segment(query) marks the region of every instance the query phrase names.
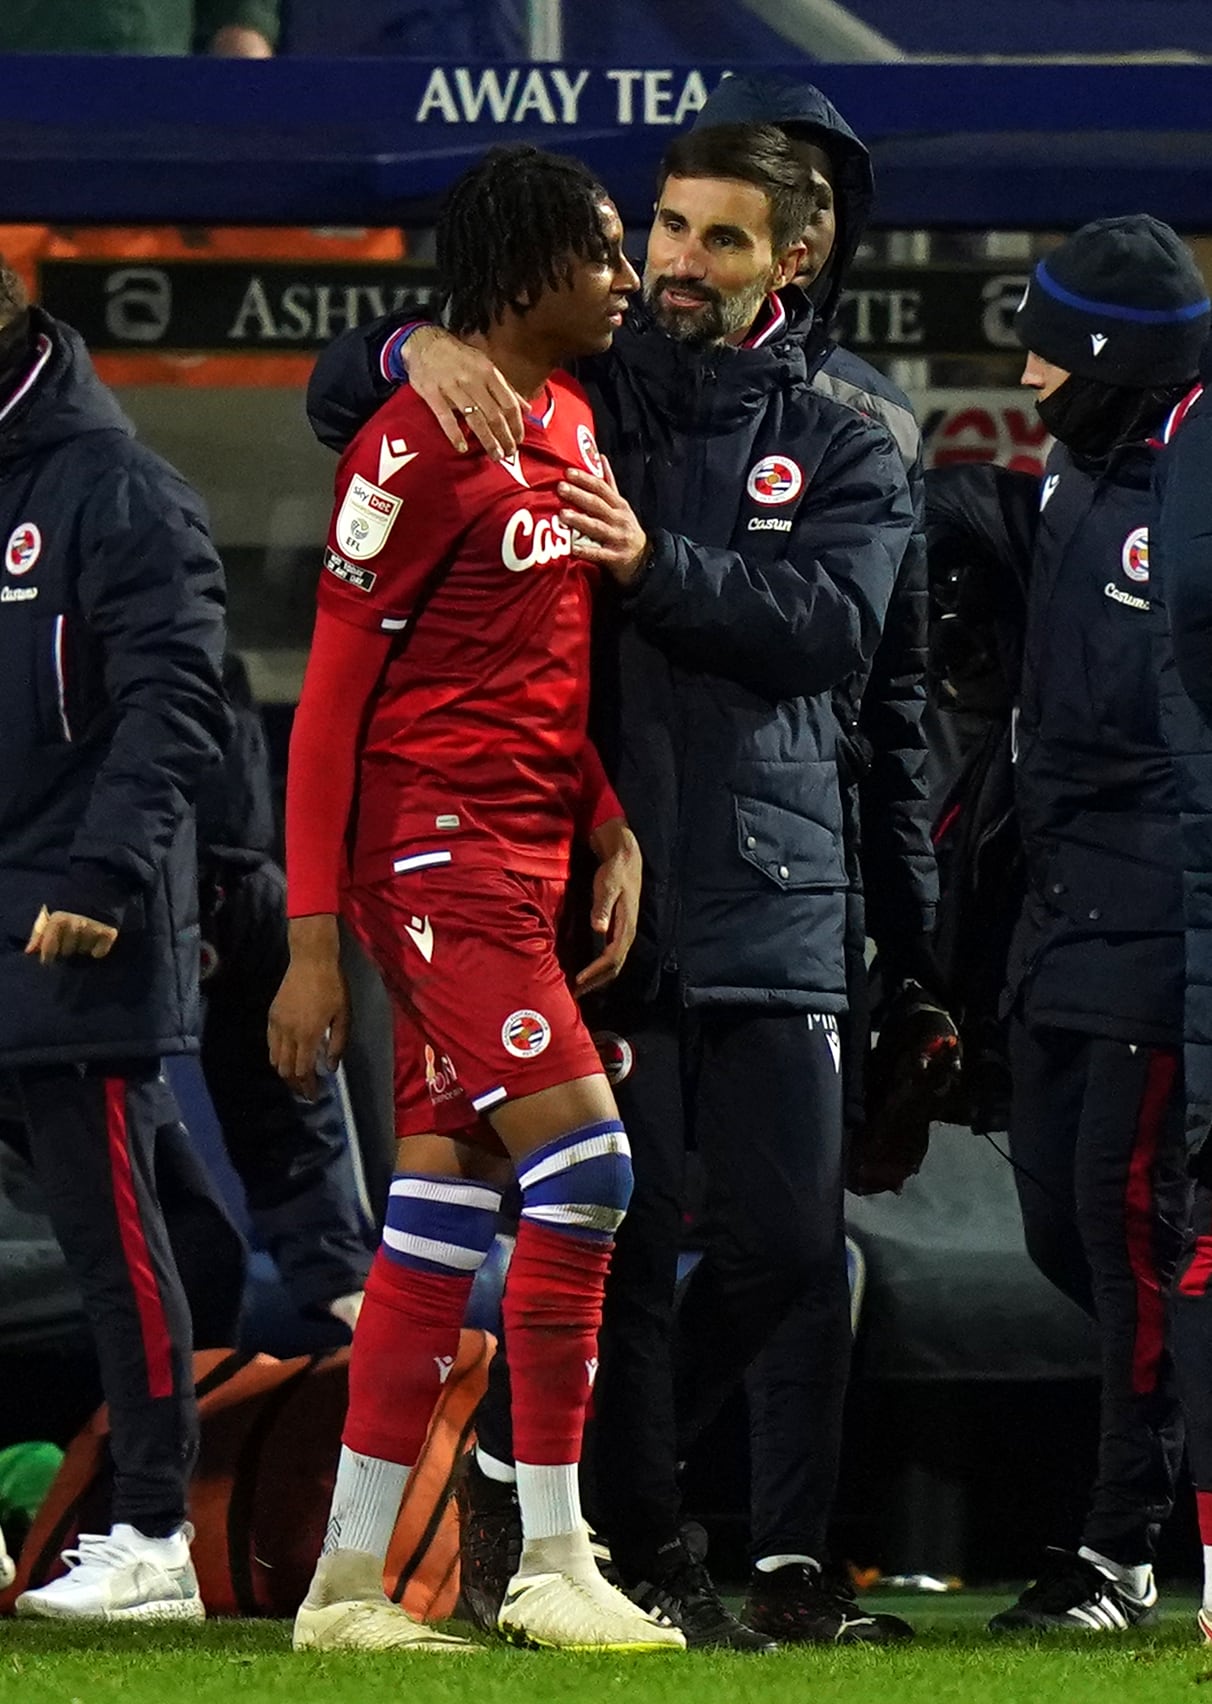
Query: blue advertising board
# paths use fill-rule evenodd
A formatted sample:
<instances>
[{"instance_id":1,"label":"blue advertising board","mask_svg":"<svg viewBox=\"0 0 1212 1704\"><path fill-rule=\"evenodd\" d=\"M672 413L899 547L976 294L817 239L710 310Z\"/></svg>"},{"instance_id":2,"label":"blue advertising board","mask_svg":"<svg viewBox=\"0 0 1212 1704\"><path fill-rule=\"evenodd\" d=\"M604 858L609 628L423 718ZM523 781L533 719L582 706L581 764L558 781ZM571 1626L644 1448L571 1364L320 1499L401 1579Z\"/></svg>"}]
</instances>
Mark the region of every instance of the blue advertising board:
<instances>
[{"instance_id":1,"label":"blue advertising board","mask_svg":"<svg viewBox=\"0 0 1212 1704\"><path fill-rule=\"evenodd\" d=\"M603 176L630 224L646 220L660 152L731 67L719 65L478 64L409 59L143 60L24 56L0 60L0 221L406 223L426 219L451 179L492 142L522 139L579 153ZM873 149L877 174L876 221L883 225L1066 228L1102 214L1147 208L1189 230L1212 229L1212 65L1129 66L894 64L815 67L812 74Z\"/></svg>"}]
</instances>

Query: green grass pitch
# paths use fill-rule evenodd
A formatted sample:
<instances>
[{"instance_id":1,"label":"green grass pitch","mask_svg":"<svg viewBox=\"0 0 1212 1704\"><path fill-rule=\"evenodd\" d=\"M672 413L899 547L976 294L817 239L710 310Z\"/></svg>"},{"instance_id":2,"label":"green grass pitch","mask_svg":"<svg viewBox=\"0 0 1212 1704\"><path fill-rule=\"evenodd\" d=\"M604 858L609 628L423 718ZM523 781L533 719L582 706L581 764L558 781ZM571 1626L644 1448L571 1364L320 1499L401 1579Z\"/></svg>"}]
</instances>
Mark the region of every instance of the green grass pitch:
<instances>
[{"instance_id":1,"label":"green grass pitch","mask_svg":"<svg viewBox=\"0 0 1212 1704\"><path fill-rule=\"evenodd\" d=\"M792 1650L761 1658L702 1653L625 1659L532 1654L495 1647L463 1656L294 1656L287 1623L217 1622L189 1629L124 1628L95 1631L48 1623L0 1622L0 1701L4 1704L320 1704L607 1704L613 1699L638 1704L892 1704L1119 1704L1212 1704L1212 1693L1194 1690L1212 1682L1212 1648L1197 1643L1193 1602L1168 1600L1166 1617L1155 1628L1123 1635L994 1642L983 1633L983 1620L1009 1600L966 1594L952 1598L878 1600L915 1620L920 1637L909 1647Z\"/></svg>"}]
</instances>

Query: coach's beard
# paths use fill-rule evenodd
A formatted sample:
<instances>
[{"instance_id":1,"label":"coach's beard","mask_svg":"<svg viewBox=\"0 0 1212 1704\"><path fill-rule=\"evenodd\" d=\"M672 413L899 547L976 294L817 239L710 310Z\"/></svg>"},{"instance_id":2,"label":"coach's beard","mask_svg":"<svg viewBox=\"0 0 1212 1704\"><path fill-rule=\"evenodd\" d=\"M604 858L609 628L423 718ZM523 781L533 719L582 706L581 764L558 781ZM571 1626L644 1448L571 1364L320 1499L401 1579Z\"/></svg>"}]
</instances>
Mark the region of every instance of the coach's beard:
<instances>
[{"instance_id":1,"label":"coach's beard","mask_svg":"<svg viewBox=\"0 0 1212 1704\"><path fill-rule=\"evenodd\" d=\"M770 289L771 280L759 280L747 288L728 295L697 281L688 282L665 275L645 276L644 287L645 299L657 324L671 337L693 347L706 347L745 332L753 323ZM663 297L667 289L695 298L703 305L692 308L672 307Z\"/></svg>"}]
</instances>

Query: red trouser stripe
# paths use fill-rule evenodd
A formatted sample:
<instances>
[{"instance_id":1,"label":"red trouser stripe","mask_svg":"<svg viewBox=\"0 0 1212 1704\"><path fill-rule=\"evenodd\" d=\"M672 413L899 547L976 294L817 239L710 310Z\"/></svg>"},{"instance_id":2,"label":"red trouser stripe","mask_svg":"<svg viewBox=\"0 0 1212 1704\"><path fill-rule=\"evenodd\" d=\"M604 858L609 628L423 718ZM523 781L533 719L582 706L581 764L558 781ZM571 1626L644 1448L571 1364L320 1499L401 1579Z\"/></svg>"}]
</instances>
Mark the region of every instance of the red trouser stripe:
<instances>
[{"instance_id":1,"label":"red trouser stripe","mask_svg":"<svg viewBox=\"0 0 1212 1704\"><path fill-rule=\"evenodd\" d=\"M1133 1358L1133 1390L1136 1395L1148 1395L1156 1390L1165 1337L1165 1299L1153 1249L1155 1211L1152 1177L1168 1102L1173 1090L1177 1069L1177 1054L1169 1049L1156 1049L1151 1052L1128 1174L1126 1193L1128 1256L1136 1287L1136 1327Z\"/></svg>"},{"instance_id":2,"label":"red trouser stripe","mask_svg":"<svg viewBox=\"0 0 1212 1704\"><path fill-rule=\"evenodd\" d=\"M149 1395L154 1399L173 1395L172 1349L167 1321L141 1218L131 1165L126 1110L127 1082L121 1078L105 1078L107 1138L115 1209L126 1266L136 1301L147 1373Z\"/></svg>"}]
</instances>

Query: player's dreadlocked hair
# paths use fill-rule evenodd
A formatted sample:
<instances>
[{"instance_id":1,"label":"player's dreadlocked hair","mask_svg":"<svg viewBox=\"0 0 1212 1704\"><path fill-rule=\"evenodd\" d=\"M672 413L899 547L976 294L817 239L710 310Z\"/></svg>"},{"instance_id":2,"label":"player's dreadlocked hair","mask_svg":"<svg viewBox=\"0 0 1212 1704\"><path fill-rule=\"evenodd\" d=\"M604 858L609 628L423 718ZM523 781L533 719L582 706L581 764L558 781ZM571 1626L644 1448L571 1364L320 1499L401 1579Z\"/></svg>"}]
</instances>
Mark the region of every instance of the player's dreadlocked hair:
<instances>
[{"instance_id":1,"label":"player's dreadlocked hair","mask_svg":"<svg viewBox=\"0 0 1212 1704\"><path fill-rule=\"evenodd\" d=\"M569 276L572 257L606 263L611 250L602 229L599 205L608 195L579 160L547 153L527 143L492 147L479 163L462 176L449 192L437 228L437 263L448 328L455 333L488 332L508 309L523 314L545 288L558 288Z\"/></svg>"}]
</instances>

